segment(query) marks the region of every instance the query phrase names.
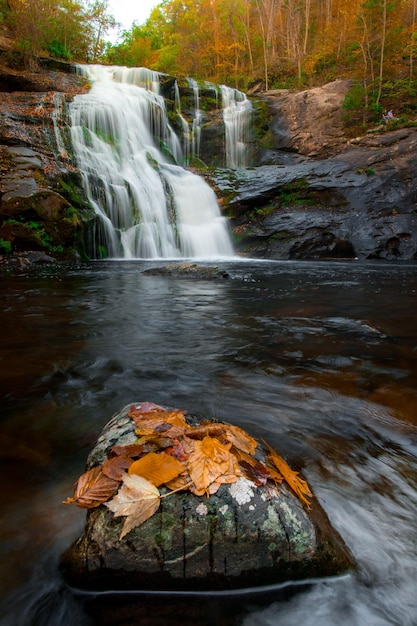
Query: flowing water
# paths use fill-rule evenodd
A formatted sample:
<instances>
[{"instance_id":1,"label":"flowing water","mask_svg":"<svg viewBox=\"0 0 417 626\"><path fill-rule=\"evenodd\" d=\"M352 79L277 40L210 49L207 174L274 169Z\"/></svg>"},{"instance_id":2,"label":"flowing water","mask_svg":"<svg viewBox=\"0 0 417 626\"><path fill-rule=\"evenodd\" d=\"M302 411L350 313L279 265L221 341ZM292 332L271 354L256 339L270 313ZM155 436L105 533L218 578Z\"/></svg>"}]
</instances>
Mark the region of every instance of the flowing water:
<instances>
[{"instance_id":1,"label":"flowing water","mask_svg":"<svg viewBox=\"0 0 417 626\"><path fill-rule=\"evenodd\" d=\"M244 626L415 626L417 622L417 276L416 264L322 262L260 262L230 259L221 264L231 276L223 281L207 281L145 274L144 270L161 262L151 261L95 262L80 268L40 272L33 276L3 277L0 360L2 407L0 424L2 473L0 586L2 599L0 626L176 625L237 624ZM72 484L84 468L85 459L106 421L125 404L146 399L235 423L267 441L304 472L314 492L352 552L358 570L338 578L244 593L198 597L82 596L66 588L59 575L58 557L80 533L86 513L61 503L72 491ZM133 604L142 614L139 622L129 617ZM117 609L118 619L107 617Z\"/></svg>"},{"instance_id":2,"label":"flowing water","mask_svg":"<svg viewBox=\"0 0 417 626\"><path fill-rule=\"evenodd\" d=\"M215 194L203 179L182 167L183 155L180 141L169 123L164 99L160 92L160 78L158 73L144 68L130 68L89 66L80 68L93 83L89 93L76 96L69 108L71 141L78 167L81 173L86 195L97 216L97 228L88 254L95 258L177 258L181 257L206 258L234 256L226 218L222 217ZM197 111L196 126L192 134L193 140L190 149L196 154L199 149L199 128L201 114Z\"/></svg>"},{"instance_id":3,"label":"flowing water","mask_svg":"<svg viewBox=\"0 0 417 626\"><path fill-rule=\"evenodd\" d=\"M250 134L252 114L252 105L245 94L236 89L221 84L220 88L222 97L223 116L225 127L226 157L226 167L234 169L250 166L247 146Z\"/></svg>"}]
</instances>

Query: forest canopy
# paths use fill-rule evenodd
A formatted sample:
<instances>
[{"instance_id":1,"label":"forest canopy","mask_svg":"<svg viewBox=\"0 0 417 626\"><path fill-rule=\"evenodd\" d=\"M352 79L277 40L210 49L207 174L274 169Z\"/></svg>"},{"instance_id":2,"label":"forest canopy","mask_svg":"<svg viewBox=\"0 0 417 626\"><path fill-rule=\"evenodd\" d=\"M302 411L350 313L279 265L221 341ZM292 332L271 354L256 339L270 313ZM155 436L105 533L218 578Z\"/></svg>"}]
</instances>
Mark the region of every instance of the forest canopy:
<instances>
[{"instance_id":1,"label":"forest canopy","mask_svg":"<svg viewBox=\"0 0 417 626\"><path fill-rule=\"evenodd\" d=\"M13 32L20 51L33 54L46 53L65 60L146 67L180 77L185 76L226 84L245 90L257 82L263 89L310 86L348 77L354 85L345 106L352 111L359 109L381 113L383 100L399 100L408 112L414 112L417 89L415 63L417 48L416 20L417 0L164 0L155 7L144 24L133 23L130 29L122 33L116 43L109 42L109 33L114 33L116 22L109 10L107 0L0 0L0 18Z\"/></svg>"}]
</instances>

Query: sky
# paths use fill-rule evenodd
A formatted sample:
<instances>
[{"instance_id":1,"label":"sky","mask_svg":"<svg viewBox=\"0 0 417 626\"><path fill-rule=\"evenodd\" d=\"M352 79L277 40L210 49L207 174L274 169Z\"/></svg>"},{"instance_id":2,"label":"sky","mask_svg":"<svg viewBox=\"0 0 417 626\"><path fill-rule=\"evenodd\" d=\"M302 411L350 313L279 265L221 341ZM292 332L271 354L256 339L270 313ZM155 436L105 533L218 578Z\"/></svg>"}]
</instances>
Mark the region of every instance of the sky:
<instances>
[{"instance_id":1,"label":"sky","mask_svg":"<svg viewBox=\"0 0 417 626\"><path fill-rule=\"evenodd\" d=\"M140 25L144 23L149 16L151 11L162 0L109 0L108 4L110 13L114 16L116 20L122 24L122 30L129 30L134 20Z\"/></svg>"}]
</instances>

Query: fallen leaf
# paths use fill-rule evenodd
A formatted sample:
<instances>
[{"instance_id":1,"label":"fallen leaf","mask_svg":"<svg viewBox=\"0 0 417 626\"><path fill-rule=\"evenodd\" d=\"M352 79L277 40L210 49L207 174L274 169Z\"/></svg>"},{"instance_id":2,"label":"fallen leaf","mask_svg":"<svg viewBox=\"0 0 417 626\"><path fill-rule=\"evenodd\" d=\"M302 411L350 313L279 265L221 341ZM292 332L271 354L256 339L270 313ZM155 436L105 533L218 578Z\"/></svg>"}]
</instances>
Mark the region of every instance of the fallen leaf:
<instances>
[{"instance_id":1,"label":"fallen leaf","mask_svg":"<svg viewBox=\"0 0 417 626\"><path fill-rule=\"evenodd\" d=\"M191 479L188 473L184 473L164 484L169 489L173 491L187 490L191 488L192 483Z\"/></svg>"},{"instance_id":2,"label":"fallen leaf","mask_svg":"<svg viewBox=\"0 0 417 626\"><path fill-rule=\"evenodd\" d=\"M104 475L100 466L96 466L81 475L75 484L73 496L64 501L65 504L75 503L78 507L85 508L94 508L110 499L120 484L120 481L114 480Z\"/></svg>"},{"instance_id":3,"label":"fallen leaf","mask_svg":"<svg viewBox=\"0 0 417 626\"><path fill-rule=\"evenodd\" d=\"M173 423L166 420L166 416L162 417L153 417L149 419L147 418L139 421L135 421L136 427L135 433L140 437L157 434L164 434L164 436L177 437L185 433L189 427L185 424L178 422L176 416L172 417Z\"/></svg>"},{"instance_id":4,"label":"fallen leaf","mask_svg":"<svg viewBox=\"0 0 417 626\"><path fill-rule=\"evenodd\" d=\"M162 409L155 409L141 413L138 411L130 411L128 414L139 428L146 427L153 427L154 428L160 424L166 423L171 425L189 427L185 419L184 412L180 410L169 411Z\"/></svg>"},{"instance_id":5,"label":"fallen leaf","mask_svg":"<svg viewBox=\"0 0 417 626\"><path fill-rule=\"evenodd\" d=\"M158 510L160 503L160 497L159 490L147 480L140 476L127 474L124 478L122 485L117 494L110 502L104 504L114 513L115 517L126 516L126 518L119 539L120 540L134 528L142 524L148 519Z\"/></svg>"},{"instance_id":6,"label":"fallen leaf","mask_svg":"<svg viewBox=\"0 0 417 626\"><path fill-rule=\"evenodd\" d=\"M242 429L240 427L233 425L227 425L225 428L225 435L226 439L232 443L235 447L250 455L254 455L257 447L257 441Z\"/></svg>"},{"instance_id":7,"label":"fallen leaf","mask_svg":"<svg viewBox=\"0 0 417 626\"><path fill-rule=\"evenodd\" d=\"M209 424L197 427L190 427L185 433L185 435L192 439L202 439L206 436L210 436L217 437L222 435L225 431L224 425L219 424Z\"/></svg>"},{"instance_id":8,"label":"fallen leaf","mask_svg":"<svg viewBox=\"0 0 417 626\"><path fill-rule=\"evenodd\" d=\"M129 417L140 416L147 413L157 410L162 411L166 410L161 406L151 402L142 402L135 405L131 405L128 415Z\"/></svg>"},{"instance_id":9,"label":"fallen leaf","mask_svg":"<svg viewBox=\"0 0 417 626\"><path fill-rule=\"evenodd\" d=\"M234 473L230 474L223 474L218 477L215 482L220 485L223 484L229 484L237 482L238 478L238 476ZM240 477L240 472L239 475Z\"/></svg>"},{"instance_id":10,"label":"fallen leaf","mask_svg":"<svg viewBox=\"0 0 417 626\"><path fill-rule=\"evenodd\" d=\"M268 479L271 478L270 474L267 468L262 463L257 463L252 465L245 460L240 460L239 464L243 471L245 477L255 483L256 486L266 485ZM282 482L282 476L281 479Z\"/></svg>"},{"instance_id":11,"label":"fallen leaf","mask_svg":"<svg viewBox=\"0 0 417 626\"><path fill-rule=\"evenodd\" d=\"M230 451L231 444L225 446L216 439L207 436L201 441L195 441L194 451L190 454L188 464L189 473L197 491L206 490L219 476L227 474L234 474L240 477L240 472L236 458Z\"/></svg>"},{"instance_id":12,"label":"fallen leaf","mask_svg":"<svg viewBox=\"0 0 417 626\"><path fill-rule=\"evenodd\" d=\"M134 462L132 458L123 455L119 455L106 459L102 466L102 471L105 476L112 479L120 482L130 465Z\"/></svg>"},{"instance_id":13,"label":"fallen leaf","mask_svg":"<svg viewBox=\"0 0 417 626\"><path fill-rule=\"evenodd\" d=\"M183 462L187 460L188 460L189 454L185 451L183 446L182 443L177 440L173 443L173 445L165 449L166 453Z\"/></svg>"},{"instance_id":14,"label":"fallen leaf","mask_svg":"<svg viewBox=\"0 0 417 626\"><path fill-rule=\"evenodd\" d=\"M268 450L268 457L272 464L277 468L284 478L287 483L295 493L300 500L310 507L310 502L306 496L311 497L313 496L306 481L300 477L296 471L292 470L285 460L270 446L264 440L263 442Z\"/></svg>"},{"instance_id":15,"label":"fallen leaf","mask_svg":"<svg viewBox=\"0 0 417 626\"><path fill-rule=\"evenodd\" d=\"M145 453L152 451L153 450L146 450L144 444L131 444L127 445L116 445L111 448L112 452L117 455L127 456L132 458L136 458L141 456Z\"/></svg>"},{"instance_id":16,"label":"fallen leaf","mask_svg":"<svg viewBox=\"0 0 417 626\"><path fill-rule=\"evenodd\" d=\"M185 469L185 465L178 460L164 452L158 453L152 452L132 463L129 468L128 472L130 475L134 474L145 478L156 487L169 482L181 474Z\"/></svg>"}]
</instances>

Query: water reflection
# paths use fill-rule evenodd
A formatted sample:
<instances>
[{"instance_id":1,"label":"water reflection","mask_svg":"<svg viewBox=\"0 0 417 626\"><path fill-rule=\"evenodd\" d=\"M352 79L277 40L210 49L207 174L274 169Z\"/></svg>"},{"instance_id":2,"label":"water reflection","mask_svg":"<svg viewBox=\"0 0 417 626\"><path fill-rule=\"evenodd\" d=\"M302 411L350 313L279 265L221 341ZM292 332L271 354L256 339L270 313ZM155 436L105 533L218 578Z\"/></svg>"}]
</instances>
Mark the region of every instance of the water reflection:
<instances>
[{"instance_id":1,"label":"water reflection","mask_svg":"<svg viewBox=\"0 0 417 626\"><path fill-rule=\"evenodd\" d=\"M359 562L359 575L298 589L296 595L278 590L267 598L241 600L235 605L205 599L186 612L188 604L177 600L171 605L141 600L141 623L162 624L189 623L263 625L391 624L416 625L417 609L414 590L417 567L415 530L417 523L417 418L416 311L417 267L412 265L273 263L226 263L230 279L211 282L143 274L149 263L96 263L89 267L29 277L6 277L0 323L2 330L0 391L2 399L0 460L4 475L0 527L1 539L0 586L5 603L0 617L1 626L69 626L103 622L103 600L82 599L63 588L57 568L58 556L78 534L85 518L81 510L62 506L100 430L112 413L131 401L150 400L237 423L255 435L264 437L304 470L319 499ZM120 624L131 624L127 605L119 602Z\"/></svg>"}]
</instances>

